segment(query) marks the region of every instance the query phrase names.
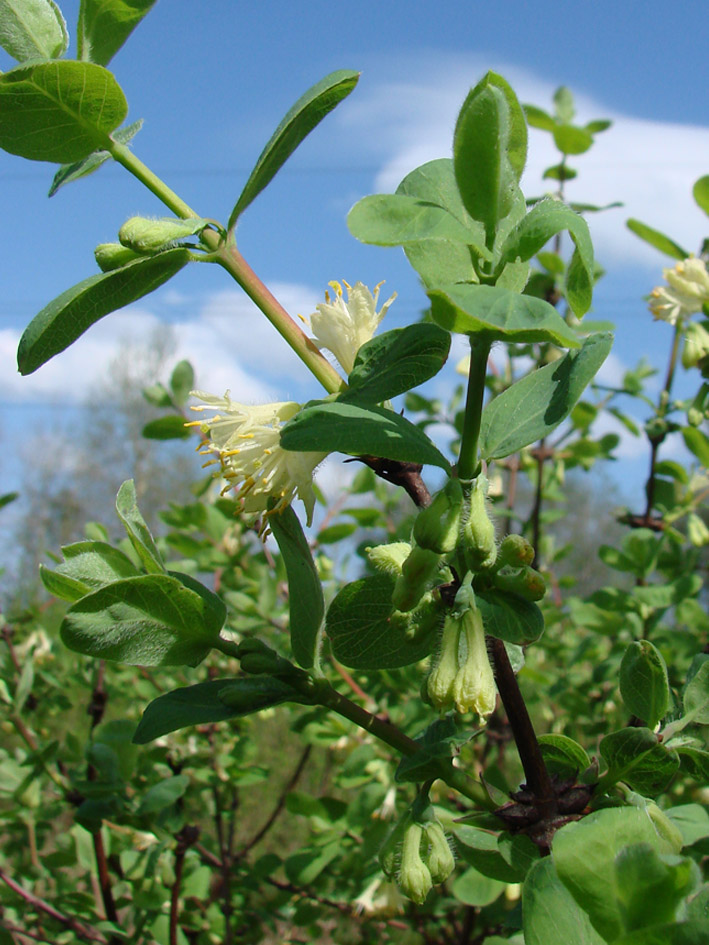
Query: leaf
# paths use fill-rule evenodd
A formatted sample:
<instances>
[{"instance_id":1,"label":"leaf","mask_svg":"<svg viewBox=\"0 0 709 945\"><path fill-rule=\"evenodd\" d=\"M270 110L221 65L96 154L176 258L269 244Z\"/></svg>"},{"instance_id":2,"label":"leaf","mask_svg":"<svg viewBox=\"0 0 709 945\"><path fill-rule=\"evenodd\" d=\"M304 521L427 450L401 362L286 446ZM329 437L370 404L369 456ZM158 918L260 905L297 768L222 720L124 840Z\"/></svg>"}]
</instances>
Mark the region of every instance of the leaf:
<instances>
[{"instance_id":1,"label":"leaf","mask_svg":"<svg viewBox=\"0 0 709 945\"><path fill-rule=\"evenodd\" d=\"M287 684L277 679L263 675L228 679L217 679L165 693L149 704L146 708L133 738L134 743L143 744L176 730L193 725L215 723L259 711L292 699L297 702L297 693ZM219 697L225 693L230 701L229 705Z\"/></svg>"},{"instance_id":2,"label":"leaf","mask_svg":"<svg viewBox=\"0 0 709 945\"><path fill-rule=\"evenodd\" d=\"M72 650L101 659L113 660L133 665L155 666L164 665L198 665L212 648L221 628L212 608L196 593L171 576L151 574L113 582L75 602L67 611L60 629L62 641Z\"/></svg>"},{"instance_id":3,"label":"leaf","mask_svg":"<svg viewBox=\"0 0 709 945\"><path fill-rule=\"evenodd\" d=\"M151 786L144 795L135 812L138 816L152 815L172 805L184 795L190 783L189 778L185 775L177 775L165 779Z\"/></svg>"},{"instance_id":4,"label":"leaf","mask_svg":"<svg viewBox=\"0 0 709 945\"><path fill-rule=\"evenodd\" d=\"M303 668L310 668L316 663L318 637L324 614L324 601L322 587L310 549L297 516L291 507L287 506L280 512L270 516L269 523L284 561L288 580L291 647L296 660Z\"/></svg>"},{"instance_id":5,"label":"leaf","mask_svg":"<svg viewBox=\"0 0 709 945\"><path fill-rule=\"evenodd\" d=\"M661 858L655 850L646 844L634 844L620 851L615 860L615 895L619 904L621 917L625 932L631 932L673 921L677 916L677 911L684 899L694 891L699 884L701 875L698 866L688 857Z\"/></svg>"},{"instance_id":6,"label":"leaf","mask_svg":"<svg viewBox=\"0 0 709 945\"><path fill-rule=\"evenodd\" d=\"M283 448L296 451L340 452L352 455L364 455L399 461L434 465L449 471L451 465L422 430L391 410L374 406L363 406L335 401L304 408L280 430L280 443Z\"/></svg>"},{"instance_id":7,"label":"leaf","mask_svg":"<svg viewBox=\"0 0 709 945\"><path fill-rule=\"evenodd\" d=\"M413 389L436 375L446 362L451 342L450 334L436 325L429 323L416 323L401 329L394 329L373 338L358 350L353 368L348 379L349 389L339 398L340 402L353 401L359 404L377 404Z\"/></svg>"},{"instance_id":8,"label":"leaf","mask_svg":"<svg viewBox=\"0 0 709 945\"><path fill-rule=\"evenodd\" d=\"M709 837L709 813L706 808L696 803L689 803L671 807L665 813L682 834L683 846L691 846L699 840Z\"/></svg>"},{"instance_id":9,"label":"leaf","mask_svg":"<svg viewBox=\"0 0 709 945\"><path fill-rule=\"evenodd\" d=\"M452 894L458 901L470 907L483 907L489 905L499 898L505 888L505 883L490 878L480 873L475 868L471 868L455 878L452 887Z\"/></svg>"},{"instance_id":10,"label":"leaf","mask_svg":"<svg viewBox=\"0 0 709 945\"><path fill-rule=\"evenodd\" d=\"M508 342L551 342L563 347L576 348L581 346L576 334L566 323L553 306L544 300L487 285L466 285L445 286L428 292L432 305L433 320L447 330L460 333L484 332L492 340L500 340Z\"/></svg>"},{"instance_id":11,"label":"leaf","mask_svg":"<svg viewBox=\"0 0 709 945\"><path fill-rule=\"evenodd\" d=\"M451 828L456 841L456 846L462 858L483 875L507 883L517 883L523 881L524 873L512 866L502 854L497 834L470 825L453 822Z\"/></svg>"},{"instance_id":12,"label":"leaf","mask_svg":"<svg viewBox=\"0 0 709 945\"><path fill-rule=\"evenodd\" d=\"M671 239L671 238L636 219L631 218L626 221L627 227L640 238L664 254L679 260L685 260L690 254Z\"/></svg>"},{"instance_id":13,"label":"leaf","mask_svg":"<svg viewBox=\"0 0 709 945\"><path fill-rule=\"evenodd\" d=\"M558 877L553 859L549 856L535 864L529 872L524 883L522 899L524 938L526 945L550 945L554 943L567 943L575 945L605 945L605 940L594 929L586 912L578 906L572 895Z\"/></svg>"},{"instance_id":14,"label":"leaf","mask_svg":"<svg viewBox=\"0 0 709 945\"><path fill-rule=\"evenodd\" d=\"M21 62L32 59L55 59L61 57L68 45L68 36L64 19L60 9L53 0L0 0L0 44L12 57Z\"/></svg>"},{"instance_id":15,"label":"leaf","mask_svg":"<svg viewBox=\"0 0 709 945\"><path fill-rule=\"evenodd\" d=\"M347 216L347 223L351 233L362 242L382 246L395 246L428 241L445 241L473 246L479 254L489 259L490 253L481 248L484 244L479 243L479 229L469 229L444 208L414 196L397 193L367 196L354 205Z\"/></svg>"},{"instance_id":16,"label":"leaf","mask_svg":"<svg viewBox=\"0 0 709 945\"><path fill-rule=\"evenodd\" d=\"M534 642L540 638L544 629L544 619L541 611L536 604L510 593L493 590L476 591L476 601L481 612L486 633L510 643L521 645Z\"/></svg>"},{"instance_id":17,"label":"leaf","mask_svg":"<svg viewBox=\"0 0 709 945\"><path fill-rule=\"evenodd\" d=\"M687 772L690 776L701 785L709 784L709 752L694 748L681 745L677 745L676 750L680 758L680 763L682 770Z\"/></svg>"},{"instance_id":18,"label":"leaf","mask_svg":"<svg viewBox=\"0 0 709 945\"><path fill-rule=\"evenodd\" d=\"M623 701L630 712L645 722L649 729L653 729L666 713L670 702L670 691L666 664L661 654L653 644L646 640L632 642L627 648L622 659L620 669L620 690Z\"/></svg>"},{"instance_id":19,"label":"leaf","mask_svg":"<svg viewBox=\"0 0 709 945\"><path fill-rule=\"evenodd\" d=\"M359 73L348 70L341 70L329 74L313 86L294 104L281 121L262 152L229 218L228 229L232 229L240 215L267 185L303 140L320 122L333 109L353 90L359 78Z\"/></svg>"},{"instance_id":20,"label":"leaf","mask_svg":"<svg viewBox=\"0 0 709 945\"><path fill-rule=\"evenodd\" d=\"M144 438L157 440L186 439L191 436L190 428L186 427L184 417L178 414L171 414L146 423L141 432Z\"/></svg>"},{"instance_id":21,"label":"leaf","mask_svg":"<svg viewBox=\"0 0 709 945\"><path fill-rule=\"evenodd\" d=\"M697 427L683 427L681 432L686 446L694 455L705 468L709 469L709 437Z\"/></svg>"},{"instance_id":22,"label":"leaf","mask_svg":"<svg viewBox=\"0 0 709 945\"><path fill-rule=\"evenodd\" d=\"M562 734L551 733L538 736L539 743L545 763L551 774L556 774L562 778L575 776L590 766L591 761L583 747L571 738Z\"/></svg>"},{"instance_id":23,"label":"leaf","mask_svg":"<svg viewBox=\"0 0 709 945\"><path fill-rule=\"evenodd\" d=\"M543 248L552 237L567 229L576 247L566 274L566 292L569 303L575 314L580 317L587 312L591 304L594 275L594 252L587 223L581 216L557 200L545 199L535 205L508 235L501 249L501 257L496 270L501 271L505 265L519 259L526 262Z\"/></svg>"},{"instance_id":24,"label":"leaf","mask_svg":"<svg viewBox=\"0 0 709 945\"><path fill-rule=\"evenodd\" d=\"M608 787L620 781L625 783L644 796L655 796L663 791L671 781L679 767L679 759L675 751L664 746L653 732L643 727L632 727L613 732L601 739L599 750L609 769L602 779L604 786Z\"/></svg>"},{"instance_id":25,"label":"leaf","mask_svg":"<svg viewBox=\"0 0 709 945\"><path fill-rule=\"evenodd\" d=\"M687 684L683 696L683 703L685 715L690 717L695 724L709 724L709 658L700 664L698 669Z\"/></svg>"},{"instance_id":26,"label":"leaf","mask_svg":"<svg viewBox=\"0 0 709 945\"><path fill-rule=\"evenodd\" d=\"M472 217L484 225L489 246L499 221L510 212L526 160L527 148L527 129L523 111L511 88L502 77L489 71L466 98L457 119L453 144L453 157L455 176L463 203Z\"/></svg>"},{"instance_id":27,"label":"leaf","mask_svg":"<svg viewBox=\"0 0 709 945\"><path fill-rule=\"evenodd\" d=\"M400 782L422 782L431 778L440 777L442 763L449 762L462 745L468 742L471 737L470 733L460 733L453 718L449 715L441 719L437 719L413 740L419 745L418 751L401 759L395 773L395 781Z\"/></svg>"},{"instance_id":28,"label":"leaf","mask_svg":"<svg viewBox=\"0 0 709 945\"><path fill-rule=\"evenodd\" d=\"M124 94L112 74L101 66L90 63L62 60L36 62L18 67L0 76L0 147L11 153L28 159L64 163L79 161L98 149L109 149L111 133L120 125L127 113L127 104Z\"/></svg>"},{"instance_id":29,"label":"leaf","mask_svg":"<svg viewBox=\"0 0 709 945\"><path fill-rule=\"evenodd\" d=\"M347 666L358 669L372 669L395 668L417 662L429 655L432 649L442 613L440 606L427 601L409 614L394 613L391 601L394 579L385 573L351 582L341 589L329 606L326 619L326 629L335 658Z\"/></svg>"},{"instance_id":30,"label":"leaf","mask_svg":"<svg viewBox=\"0 0 709 945\"><path fill-rule=\"evenodd\" d=\"M706 917L699 919L655 926L630 933L615 940L613 945L705 945L707 932Z\"/></svg>"},{"instance_id":31,"label":"leaf","mask_svg":"<svg viewBox=\"0 0 709 945\"><path fill-rule=\"evenodd\" d=\"M522 106L528 124L532 127L548 131L553 131L556 126L556 122L554 118L545 111L533 105L527 104Z\"/></svg>"},{"instance_id":32,"label":"leaf","mask_svg":"<svg viewBox=\"0 0 709 945\"><path fill-rule=\"evenodd\" d=\"M68 347L92 325L106 315L139 299L163 285L189 262L189 250L182 248L175 248L135 262L116 270L95 275L65 291L36 315L23 334L18 349L18 366L21 374L26 375L32 373L54 356Z\"/></svg>"},{"instance_id":33,"label":"leaf","mask_svg":"<svg viewBox=\"0 0 709 945\"><path fill-rule=\"evenodd\" d=\"M78 58L106 65L125 42L130 34L155 4L156 0L81 0L77 29Z\"/></svg>"},{"instance_id":34,"label":"leaf","mask_svg":"<svg viewBox=\"0 0 709 945\"><path fill-rule=\"evenodd\" d=\"M175 367L172 372L170 380L170 385L175 401L178 405L183 406L187 401L191 391L195 385L193 368L190 362L186 360L181 360Z\"/></svg>"},{"instance_id":35,"label":"leaf","mask_svg":"<svg viewBox=\"0 0 709 945\"><path fill-rule=\"evenodd\" d=\"M561 124L555 127L553 133L554 142L559 151L565 155L577 155L582 154L589 150L593 143L593 138L588 130L574 126Z\"/></svg>"},{"instance_id":36,"label":"leaf","mask_svg":"<svg viewBox=\"0 0 709 945\"><path fill-rule=\"evenodd\" d=\"M116 500L116 507L117 513L128 535L129 539L140 559L146 571L150 573L161 573L165 572L165 567L152 535L138 508L134 480L126 480L119 489Z\"/></svg>"},{"instance_id":37,"label":"leaf","mask_svg":"<svg viewBox=\"0 0 709 945\"><path fill-rule=\"evenodd\" d=\"M83 595L114 581L137 576L139 573L129 558L119 550L104 542L96 541L83 541L62 547L64 561L56 567L55 574L71 579L84 588ZM75 597L65 599L75 600Z\"/></svg>"},{"instance_id":38,"label":"leaf","mask_svg":"<svg viewBox=\"0 0 709 945\"><path fill-rule=\"evenodd\" d=\"M693 196L695 201L699 208L703 210L709 216L709 175L705 175L697 180L693 187Z\"/></svg>"},{"instance_id":39,"label":"leaf","mask_svg":"<svg viewBox=\"0 0 709 945\"><path fill-rule=\"evenodd\" d=\"M614 336L609 333L597 333L584 340L580 350L568 352L564 357L528 374L486 405L482 414L480 437L480 452L486 460L499 459L512 454L546 436L566 419L588 384L598 371L610 351Z\"/></svg>"},{"instance_id":40,"label":"leaf","mask_svg":"<svg viewBox=\"0 0 709 945\"><path fill-rule=\"evenodd\" d=\"M81 160L70 164L66 164L59 168L55 175L47 195L51 197L64 185L89 175L99 168L104 163L111 158L111 154L105 150L97 150ZM127 145L142 128L143 120L139 120L116 130L112 135L112 139L118 143Z\"/></svg>"}]
</instances>

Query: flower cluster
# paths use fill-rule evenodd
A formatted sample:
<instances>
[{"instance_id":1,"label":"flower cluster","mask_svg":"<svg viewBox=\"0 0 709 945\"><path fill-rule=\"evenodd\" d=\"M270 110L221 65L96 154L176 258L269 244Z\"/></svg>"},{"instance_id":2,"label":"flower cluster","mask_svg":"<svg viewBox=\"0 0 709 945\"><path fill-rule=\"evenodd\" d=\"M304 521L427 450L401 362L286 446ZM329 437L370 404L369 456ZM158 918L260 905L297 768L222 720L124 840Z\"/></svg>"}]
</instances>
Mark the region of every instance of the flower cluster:
<instances>
[{"instance_id":1,"label":"flower cluster","mask_svg":"<svg viewBox=\"0 0 709 945\"><path fill-rule=\"evenodd\" d=\"M691 257L677 263L672 269L663 269L663 276L669 285L654 288L650 295L649 307L654 317L675 325L680 318L702 311L703 306L709 303L709 275L704 260Z\"/></svg>"}]
</instances>

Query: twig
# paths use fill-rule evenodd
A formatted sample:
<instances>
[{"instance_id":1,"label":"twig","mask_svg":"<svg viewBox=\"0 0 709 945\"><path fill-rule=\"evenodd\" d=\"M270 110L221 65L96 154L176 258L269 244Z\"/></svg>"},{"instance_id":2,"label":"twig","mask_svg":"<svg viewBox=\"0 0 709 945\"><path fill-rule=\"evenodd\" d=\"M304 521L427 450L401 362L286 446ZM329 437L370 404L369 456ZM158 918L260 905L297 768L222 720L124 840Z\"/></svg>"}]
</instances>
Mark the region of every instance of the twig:
<instances>
[{"instance_id":1,"label":"twig","mask_svg":"<svg viewBox=\"0 0 709 945\"><path fill-rule=\"evenodd\" d=\"M4 870L0 867L0 879L23 899L36 909L48 915L67 928L71 929L81 940L92 942L98 942L106 945L107 940L103 934L97 930L90 927L74 917L61 912L37 896L25 889L12 879Z\"/></svg>"},{"instance_id":2,"label":"twig","mask_svg":"<svg viewBox=\"0 0 709 945\"><path fill-rule=\"evenodd\" d=\"M175 877L171 892L169 927L169 945L177 945L178 938L179 898L182 879L185 855L188 848L196 842L200 832L199 827L192 825L187 825L178 833L175 855L174 873Z\"/></svg>"},{"instance_id":3,"label":"twig","mask_svg":"<svg viewBox=\"0 0 709 945\"><path fill-rule=\"evenodd\" d=\"M54 945L53 940L44 935L26 931L15 925L8 923L4 920L0 920L0 927L4 929L13 935L18 935L22 937L41 942L48 943L48 945Z\"/></svg>"}]
</instances>

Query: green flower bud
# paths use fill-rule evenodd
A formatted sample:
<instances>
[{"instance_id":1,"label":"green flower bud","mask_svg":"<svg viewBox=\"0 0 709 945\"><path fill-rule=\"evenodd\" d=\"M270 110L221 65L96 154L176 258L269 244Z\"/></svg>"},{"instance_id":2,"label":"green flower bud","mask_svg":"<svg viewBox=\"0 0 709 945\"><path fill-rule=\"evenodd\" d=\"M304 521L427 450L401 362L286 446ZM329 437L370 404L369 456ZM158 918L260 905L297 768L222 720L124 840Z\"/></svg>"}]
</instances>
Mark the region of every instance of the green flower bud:
<instances>
[{"instance_id":1,"label":"green flower bud","mask_svg":"<svg viewBox=\"0 0 709 945\"><path fill-rule=\"evenodd\" d=\"M500 589L517 595L529 601L537 601L542 599L546 592L546 583L543 576L537 571L527 566L515 569L504 568L495 574L493 580L494 586Z\"/></svg>"},{"instance_id":2,"label":"green flower bud","mask_svg":"<svg viewBox=\"0 0 709 945\"><path fill-rule=\"evenodd\" d=\"M535 557L534 549L528 540L522 536L517 534L512 534L506 536L503 540L499 549L496 563L501 567L507 565L511 567L518 568L524 565L531 565Z\"/></svg>"},{"instance_id":3,"label":"green flower bud","mask_svg":"<svg viewBox=\"0 0 709 945\"><path fill-rule=\"evenodd\" d=\"M423 856L430 873L433 884L445 882L452 873L455 867L455 860L440 822L433 819L424 825L425 837L429 844L428 852Z\"/></svg>"},{"instance_id":4,"label":"green flower bud","mask_svg":"<svg viewBox=\"0 0 709 945\"><path fill-rule=\"evenodd\" d=\"M687 369L697 366L701 360L709 354L709 333L702 323L696 322L689 322L686 328L684 344L681 358L683 366Z\"/></svg>"},{"instance_id":5,"label":"green flower bud","mask_svg":"<svg viewBox=\"0 0 709 945\"><path fill-rule=\"evenodd\" d=\"M467 568L472 571L478 571L490 568L494 565L497 554L495 538L495 528L486 508L487 479L480 474L474 482L469 499L469 513L462 532L464 561Z\"/></svg>"},{"instance_id":6,"label":"green flower bud","mask_svg":"<svg viewBox=\"0 0 709 945\"><path fill-rule=\"evenodd\" d=\"M100 269L104 272L108 272L122 267L140 258L140 254L118 243L104 243L97 246L94 251L95 258Z\"/></svg>"},{"instance_id":7,"label":"green flower bud","mask_svg":"<svg viewBox=\"0 0 709 945\"><path fill-rule=\"evenodd\" d=\"M378 855L380 865L385 875L390 878L395 877L398 869L401 857L400 852L405 833L412 821L410 809L407 809L386 839Z\"/></svg>"},{"instance_id":8,"label":"green flower bud","mask_svg":"<svg viewBox=\"0 0 709 945\"><path fill-rule=\"evenodd\" d=\"M690 542L696 547L702 547L709 543L709 529L703 519L695 513L690 513L687 522L687 531Z\"/></svg>"},{"instance_id":9,"label":"green flower bud","mask_svg":"<svg viewBox=\"0 0 709 945\"><path fill-rule=\"evenodd\" d=\"M656 832L660 838L666 842L676 855L680 852L684 844L684 840L681 832L674 822L664 813L654 801L647 801L646 812L652 821Z\"/></svg>"},{"instance_id":10,"label":"green flower bud","mask_svg":"<svg viewBox=\"0 0 709 945\"><path fill-rule=\"evenodd\" d=\"M120 229L118 235L120 243L124 246L142 255L151 255L169 247L173 241L202 232L208 224L206 220L199 218L184 220L177 218L166 218L154 219L135 216L126 221Z\"/></svg>"},{"instance_id":11,"label":"green flower bud","mask_svg":"<svg viewBox=\"0 0 709 945\"><path fill-rule=\"evenodd\" d=\"M398 878L398 885L403 894L418 904L423 904L432 886L431 872L422 859L420 850L423 831L419 824L412 823L407 829L404 836L401 858L401 865Z\"/></svg>"},{"instance_id":12,"label":"green flower bud","mask_svg":"<svg viewBox=\"0 0 709 945\"><path fill-rule=\"evenodd\" d=\"M371 563L378 571L390 574L395 577L401 576L403 563L411 552L411 545L407 542L395 542L366 548L366 553Z\"/></svg>"},{"instance_id":13,"label":"green flower bud","mask_svg":"<svg viewBox=\"0 0 709 945\"><path fill-rule=\"evenodd\" d=\"M245 672L251 674L283 674L295 669L293 664L279 655L275 650L256 638L251 638L241 642L238 646L238 656L241 668Z\"/></svg>"},{"instance_id":14,"label":"green flower bud","mask_svg":"<svg viewBox=\"0 0 709 945\"><path fill-rule=\"evenodd\" d=\"M440 555L426 549L414 546L402 566L402 572L395 584L392 599L392 603L395 609L404 612L410 611L419 603L431 584L439 568L440 560Z\"/></svg>"},{"instance_id":15,"label":"green flower bud","mask_svg":"<svg viewBox=\"0 0 709 945\"><path fill-rule=\"evenodd\" d=\"M450 478L443 489L435 495L430 505L420 511L414 524L413 536L419 546L444 555L454 550L457 545L464 500L463 491L460 481L455 478Z\"/></svg>"},{"instance_id":16,"label":"green flower bud","mask_svg":"<svg viewBox=\"0 0 709 945\"><path fill-rule=\"evenodd\" d=\"M446 618L441 638L440 646L435 665L428 678L427 685L428 696L432 705L440 711L445 711L453 707L453 684L459 669L459 648L461 628L461 618L450 613Z\"/></svg>"},{"instance_id":17,"label":"green flower bud","mask_svg":"<svg viewBox=\"0 0 709 945\"><path fill-rule=\"evenodd\" d=\"M484 719L494 711L496 702L496 687L487 651L482 616L478 608L474 606L465 611L461 619L461 638L466 651L461 665L454 679L452 687L452 695L457 711L461 713L474 711Z\"/></svg>"}]
</instances>

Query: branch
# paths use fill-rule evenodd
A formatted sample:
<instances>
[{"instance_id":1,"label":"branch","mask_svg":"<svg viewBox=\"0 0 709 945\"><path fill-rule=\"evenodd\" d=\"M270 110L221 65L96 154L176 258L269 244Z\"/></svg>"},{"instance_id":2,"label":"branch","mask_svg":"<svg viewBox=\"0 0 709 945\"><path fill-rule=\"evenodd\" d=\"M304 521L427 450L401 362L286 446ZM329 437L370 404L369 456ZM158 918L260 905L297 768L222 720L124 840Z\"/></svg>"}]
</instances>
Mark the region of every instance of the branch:
<instances>
[{"instance_id":1,"label":"branch","mask_svg":"<svg viewBox=\"0 0 709 945\"><path fill-rule=\"evenodd\" d=\"M188 848L196 842L200 832L199 827L192 825L186 825L177 835L177 843L175 857L174 873L175 877L171 892L169 927L169 945L178 945L179 898L182 879L185 855Z\"/></svg>"},{"instance_id":2,"label":"branch","mask_svg":"<svg viewBox=\"0 0 709 945\"><path fill-rule=\"evenodd\" d=\"M428 506L431 501L431 496L421 476L422 465L420 464L385 459L367 455L347 459L345 462L352 462L359 461L370 467L379 477L403 488L417 507L422 508Z\"/></svg>"},{"instance_id":3,"label":"branch","mask_svg":"<svg viewBox=\"0 0 709 945\"><path fill-rule=\"evenodd\" d=\"M46 914L67 928L72 930L81 940L85 941L102 943L102 945L107 945L107 940L102 933L73 917L61 912L46 902L25 889L12 879L4 870L0 867L0 879L11 889L36 909Z\"/></svg>"}]
</instances>

